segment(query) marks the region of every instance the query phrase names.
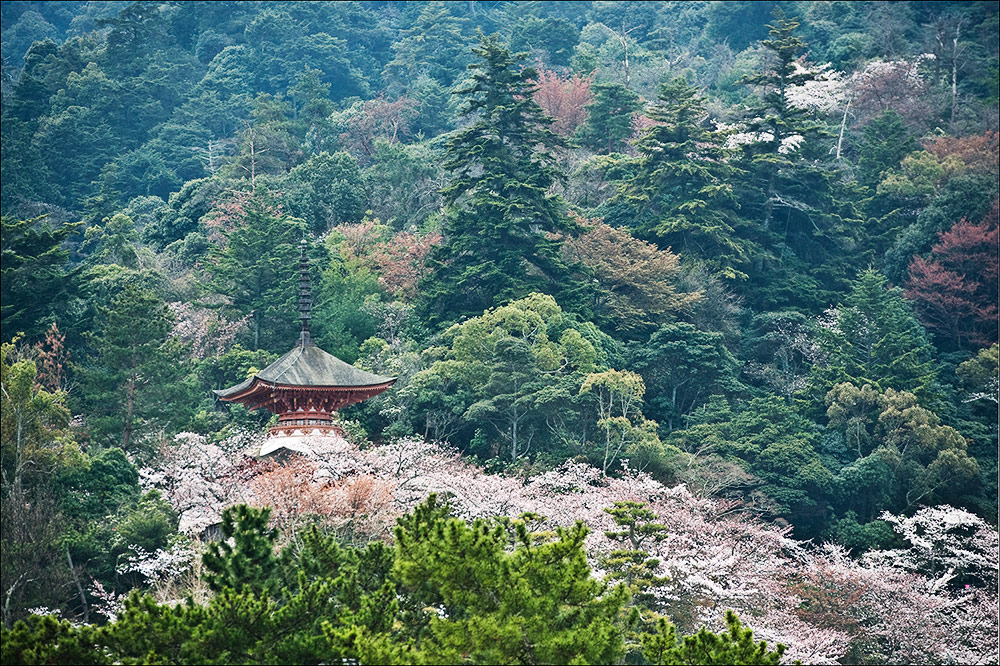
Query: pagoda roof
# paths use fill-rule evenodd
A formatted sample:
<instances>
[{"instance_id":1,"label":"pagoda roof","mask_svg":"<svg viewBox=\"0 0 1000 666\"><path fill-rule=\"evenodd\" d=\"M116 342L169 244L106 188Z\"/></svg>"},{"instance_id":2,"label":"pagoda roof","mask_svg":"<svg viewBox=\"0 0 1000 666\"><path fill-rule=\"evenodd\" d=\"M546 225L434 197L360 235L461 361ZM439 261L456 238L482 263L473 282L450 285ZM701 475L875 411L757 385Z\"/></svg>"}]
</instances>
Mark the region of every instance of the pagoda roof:
<instances>
[{"instance_id":1,"label":"pagoda roof","mask_svg":"<svg viewBox=\"0 0 1000 666\"><path fill-rule=\"evenodd\" d=\"M314 344L307 343L297 345L273 363L241 383L226 389L213 391L222 400L235 400L245 395L256 385L265 384L271 387L294 389L323 388L363 389L381 387L386 388L396 381L396 377L387 377L373 374L357 368L326 352Z\"/></svg>"}]
</instances>

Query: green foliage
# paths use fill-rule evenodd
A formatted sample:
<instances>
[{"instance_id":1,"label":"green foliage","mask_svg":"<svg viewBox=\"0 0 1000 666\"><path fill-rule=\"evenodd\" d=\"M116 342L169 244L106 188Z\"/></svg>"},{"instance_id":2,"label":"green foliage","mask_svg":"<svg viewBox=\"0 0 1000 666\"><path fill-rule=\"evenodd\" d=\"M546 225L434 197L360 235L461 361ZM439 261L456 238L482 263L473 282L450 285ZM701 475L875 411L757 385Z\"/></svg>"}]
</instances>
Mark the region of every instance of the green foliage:
<instances>
[{"instance_id":1,"label":"green foliage","mask_svg":"<svg viewBox=\"0 0 1000 666\"><path fill-rule=\"evenodd\" d=\"M689 427L671 434L667 441L686 451L714 451L744 467L752 475L754 492L767 498L764 504L774 515L783 517L795 526L797 535L814 536L824 528L828 510L828 498L834 483L834 475L820 456L820 428L800 415L786 401L774 396L749 401L733 411L719 401L712 402L695 414Z\"/></svg>"},{"instance_id":2,"label":"green foliage","mask_svg":"<svg viewBox=\"0 0 1000 666\"><path fill-rule=\"evenodd\" d=\"M627 371L610 370L602 372L587 374L580 388L580 395L590 394L596 403L598 419L597 426L605 432L605 440L603 450L602 473L607 474L608 470L623 451L628 452L626 445L639 443L647 432L655 432L656 423L645 422L640 418L642 401L645 391L643 380L638 374Z\"/></svg>"},{"instance_id":3,"label":"green foliage","mask_svg":"<svg viewBox=\"0 0 1000 666\"><path fill-rule=\"evenodd\" d=\"M633 134L632 125L633 113L641 109L638 95L621 84L613 83L599 83L590 87L595 99L585 106L587 113L587 120L577 132L576 138L580 144L600 153L609 154L622 152L626 141Z\"/></svg>"},{"instance_id":4,"label":"green foliage","mask_svg":"<svg viewBox=\"0 0 1000 666\"><path fill-rule=\"evenodd\" d=\"M874 118L864 129L863 138L858 147L858 159L859 183L874 188L881 182L885 173L891 169L897 168L904 157L917 149L917 144L908 131L901 116L893 111L886 111Z\"/></svg>"},{"instance_id":5,"label":"green foliage","mask_svg":"<svg viewBox=\"0 0 1000 666\"><path fill-rule=\"evenodd\" d=\"M646 343L635 343L629 347L628 366L642 375L646 387L648 408L645 413L671 430L681 425L681 419L692 411L714 394L724 394L737 388L737 361L725 347L722 334L697 330L693 325L685 323L665 325L655 332Z\"/></svg>"},{"instance_id":6,"label":"green foliage","mask_svg":"<svg viewBox=\"0 0 1000 666\"><path fill-rule=\"evenodd\" d=\"M453 174L450 183L441 191L449 208L444 221L444 243L433 248L429 263L435 273L424 281L423 310L431 323L452 321L535 291L567 295L573 292L552 233L574 229L558 198L547 192L562 177L549 151L563 144L561 139L547 127L551 122L532 98L537 73L530 67L518 69L519 59L504 48L496 37L482 37L474 52L480 61L470 65L471 79L455 92L466 100L462 112L472 122L449 138L443 166Z\"/></svg>"},{"instance_id":7,"label":"green foliage","mask_svg":"<svg viewBox=\"0 0 1000 666\"><path fill-rule=\"evenodd\" d=\"M403 31L393 46L394 57L385 67L385 76L391 88L407 90L424 74L441 86L448 87L454 84L470 61L466 38L463 34L466 21L454 15L446 2L429 2L422 5L419 14L411 25Z\"/></svg>"},{"instance_id":8,"label":"green foliage","mask_svg":"<svg viewBox=\"0 0 1000 666\"><path fill-rule=\"evenodd\" d=\"M115 443L128 452L142 442L142 435L161 425L183 423L192 404L183 379L186 370L179 341L170 336L173 318L163 301L156 294L129 283L113 298L107 308L99 308L100 317L97 330L91 338L95 353L93 362L80 367L83 387L81 400L89 415L88 429L94 439L103 443Z\"/></svg>"},{"instance_id":9,"label":"green foliage","mask_svg":"<svg viewBox=\"0 0 1000 666\"><path fill-rule=\"evenodd\" d=\"M346 548L313 529L302 536L302 547L274 554L276 534L267 527L267 513L240 506L225 513L223 529L230 542L213 543L205 557L207 579L217 594L203 607L190 601L174 606L159 606L148 596L131 595L117 621L97 630L39 617L2 631L4 663L43 663L64 657L78 663L328 663L349 658L367 663L415 663L465 661L473 663L614 663L622 654L620 615L628 594L623 585L612 589L591 577L582 545L588 531L581 524L557 532L551 540L537 544L521 522L489 524L480 521L470 524L450 517L433 497L400 520L393 551L376 542L362 549Z\"/></svg>"},{"instance_id":10,"label":"green foliage","mask_svg":"<svg viewBox=\"0 0 1000 666\"><path fill-rule=\"evenodd\" d=\"M850 382L856 385L871 384L882 389L889 388L912 392L928 404L936 404L934 388L937 373L933 361L933 350L925 332L899 288L888 288L886 277L869 268L859 275L850 293L820 328L819 343L827 355L826 363L814 366L811 382L815 396L824 395L837 383Z\"/></svg>"},{"instance_id":11,"label":"green foliage","mask_svg":"<svg viewBox=\"0 0 1000 666\"><path fill-rule=\"evenodd\" d=\"M203 558L206 582L211 590L218 593L230 589L239 591L245 586L257 592L264 593L274 592L271 586L276 585L282 563L274 552L278 534L276 530L268 527L270 509L256 510L244 504L224 511L221 528L224 539L210 543Z\"/></svg>"},{"instance_id":12,"label":"green foliage","mask_svg":"<svg viewBox=\"0 0 1000 666\"><path fill-rule=\"evenodd\" d=\"M816 79L816 73L799 65L799 57L807 45L798 35L799 21L787 18L781 10L776 8L768 39L760 43L766 50L762 70L743 79L757 90L760 102L748 109L741 131L754 138L743 145L738 165L745 172L736 191L743 215L754 223L754 231L749 235L762 247L745 293L751 303L819 309L828 303L831 294L842 289L851 269L851 251L856 247L860 219L852 201L846 200L836 177L837 171L835 164L820 165L823 128L810 114L790 101L790 90Z\"/></svg>"},{"instance_id":13,"label":"green foliage","mask_svg":"<svg viewBox=\"0 0 1000 666\"><path fill-rule=\"evenodd\" d=\"M512 535L501 525L491 526L479 520L470 525L454 518L447 518L432 498L400 521L396 531L396 559L393 572L402 601L400 616L407 620L400 632L359 632L350 638L356 642L359 659L364 662L429 663L468 661L475 663L613 663L622 652L622 639L615 623L628 595L622 586L610 590L591 576L582 545L588 530L581 524L558 532L553 541L535 545L522 522L514 523Z\"/></svg>"},{"instance_id":14,"label":"green foliage","mask_svg":"<svg viewBox=\"0 0 1000 666\"><path fill-rule=\"evenodd\" d=\"M39 338L48 322L44 320L58 311L75 292L78 278L77 271L67 270L66 263L68 252L60 246L77 227L77 223L53 226L41 217L28 220L18 220L5 215L2 219L0 286L3 339L8 341L21 331L33 339Z\"/></svg>"},{"instance_id":15,"label":"green foliage","mask_svg":"<svg viewBox=\"0 0 1000 666\"><path fill-rule=\"evenodd\" d=\"M610 203L621 200L630 214L624 221L642 238L652 238L681 252L683 256L705 262L713 273L730 280L747 278L745 271L761 252L740 214L732 183L743 174L724 159L722 133L709 131L703 127L704 103L695 89L680 77L660 87L657 103L649 108L647 115L655 124L645 129L635 144L640 156L634 175L624 183L620 195Z\"/></svg>"},{"instance_id":16,"label":"green foliage","mask_svg":"<svg viewBox=\"0 0 1000 666\"><path fill-rule=\"evenodd\" d=\"M632 593L632 603L650 609L655 605L655 597L650 589L664 583L669 579L655 575L660 560L651 557L643 547L647 544L661 541L667 537L667 527L651 521L656 517L654 512L645 508L645 503L630 501L616 501L612 507L604 509L606 513L610 514L620 529L606 532L606 536L619 547L609 553L600 563L609 572L608 579L622 581Z\"/></svg>"},{"instance_id":17,"label":"green foliage","mask_svg":"<svg viewBox=\"0 0 1000 666\"><path fill-rule=\"evenodd\" d=\"M575 399L586 374L594 370L599 350L586 338L587 328L575 326L551 296L533 294L449 328L443 335L448 346L430 367L417 373L407 390L418 393L415 407L429 423L436 421L441 429L456 421L471 434L477 428L496 433L499 440L486 438L496 443L488 456L496 455L503 449L515 460L527 454L541 439L541 447L546 447L546 418L554 424L563 419L575 419Z\"/></svg>"},{"instance_id":18,"label":"green foliage","mask_svg":"<svg viewBox=\"0 0 1000 666\"><path fill-rule=\"evenodd\" d=\"M27 605L36 601L48 602L53 588L64 581L57 567L61 561L58 543L58 523L56 499L46 486L52 473L71 445L63 445L69 418L62 392L51 392L38 385L36 366L31 360L16 358L14 344L4 342L0 351L0 466L2 472L0 488L0 582L4 588L3 623L7 628Z\"/></svg>"},{"instance_id":19,"label":"green foliage","mask_svg":"<svg viewBox=\"0 0 1000 666\"><path fill-rule=\"evenodd\" d=\"M0 629L2 633L2 659L5 664L66 664L95 665L115 663L100 651L94 648L94 639L95 629L89 626L77 626L66 620L59 620L51 616L34 616L27 621L18 621L11 629L4 625Z\"/></svg>"},{"instance_id":20,"label":"green foliage","mask_svg":"<svg viewBox=\"0 0 1000 666\"><path fill-rule=\"evenodd\" d=\"M281 215L265 194L261 193L237 204L236 222L227 230L224 246L213 251L212 263L208 267L215 289L230 299L225 309L234 319L250 315L250 346L254 350L284 351L292 337L297 292L296 275L293 268L297 263L298 237L301 232L300 221Z\"/></svg>"},{"instance_id":21,"label":"green foliage","mask_svg":"<svg viewBox=\"0 0 1000 666\"><path fill-rule=\"evenodd\" d=\"M325 239L312 246L315 340L337 356L401 378L393 390L355 409L367 432L391 438L419 430L483 459L514 457L534 471L578 455L612 468L617 455L652 474L750 504L795 524L796 534L833 539L860 551L892 542L877 514L945 500L993 517L997 498L996 346L973 356L926 337L899 293L866 266L903 285L911 263L961 220L981 221L996 200L996 10L990 3L785 3L769 22L776 3L543 3L1 3L3 52L0 313L4 351L2 608L7 627L34 605L85 620L90 577L116 593L145 584L136 573L114 573L131 546L163 547L176 519L160 497L142 496L123 445L142 462L182 429L206 433L260 428L268 413L212 409L207 389L236 384L286 351L295 337L295 246L305 229ZM305 586L285 575L283 592L227 592L217 609L158 609L147 599L129 607L136 638L119 631L95 660L133 661L336 661L357 658L357 637L398 635L396 587L385 588L392 555L307 544L304 535L295 541L349 579L371 564L379 573L368 582L333 584L314 567ZM580 102L560 109L525 61L577 79ZM536 101L579 126L578 144L558 139ZM175 342L163 301L178 302L178 333L199 329L190 349ZM414 303L422 324L401 323L389 296ZM227 326L204 325L202 307L218 308ZM31 660L85 659L76 647L59 657L40 650ZM65 630L35 621L24 631L56 636ZM323 617L347 618L332 628L335 644L320 629ZM627 631L626 661L640 659Z\"/></svg>"},{"instance_id":22,"label":"green foliage","mask_svg":"<svg viewBox=\"0 0 1000 666\"><path fill-rule=\"evenodd\" d=\"M651 664L756 665L775 665L780 663L786 646L778 644L773 651L769 650L765 642L754 643L752 630L742 625L733 611L729 610L725 616L727 632L716 634L703 627L694 635L684 637L678 642L673 624L662 618L658 621L656 632L643 635L643 657Z\"/></svg>"},{"instance_id":23,"label":"green foliage","mask_svg":"<svg viewBox=\"0 0 1000 666\"><path fill-rule=\"evenodd\" d=\"M367 193L357 161L349 154L343 151L332 154L321 152L295 168L289 174L289 182L302 184L304 190L291 205L290 209L293 214L306 220L310 230L316 233L325 233L338 224L360 222L367 207Z\"/></svg>"},{"instance_id":24,"label":"green foliage","mask_svg":"<svg viewBox=\"0 0 1000 666\"><path fill-rule=\"evenodd\" d=\"M907 511L921 504L946 503L959 506L968 503L967 497L977 495L980 470L978 462L967 453L967 440L952 427L942 424L938 416L920 404L912 393L887 389L880 391L867 384L859 389L855 384L843 383L833 387L826 397L829 426L842 434L853 459L838 475L838 504L866 521L874 518L880 510Z\"/></svg>"}]
</instances>

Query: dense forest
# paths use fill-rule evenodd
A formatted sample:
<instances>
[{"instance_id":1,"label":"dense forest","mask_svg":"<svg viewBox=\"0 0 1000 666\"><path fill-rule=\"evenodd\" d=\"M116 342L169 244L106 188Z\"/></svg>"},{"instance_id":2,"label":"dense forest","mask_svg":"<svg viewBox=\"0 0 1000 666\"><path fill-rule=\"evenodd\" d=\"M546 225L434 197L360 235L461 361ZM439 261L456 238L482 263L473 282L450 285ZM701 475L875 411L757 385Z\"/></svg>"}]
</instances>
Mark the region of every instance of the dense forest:
<instances>
[{"instance_id":1,"label":"dense forest","mask_svg":"<svg viewBox=\"0 0 1000 666\"><path fill-rule=\"evenodd\" d=\"M998 659L998 104L1000 100L997 2L546 2L65 2L2 2L2 280L2 575L3 663L690 663L996 663ZM297 340L298 255L304 238L313 288L312 334L320 347L366 371L399 378L389 391L338 413L348 439L303 456L267 461L254 456L271 414L218 403L211 392L239 383L287 352Z\"/></svg>"}]
</instances>

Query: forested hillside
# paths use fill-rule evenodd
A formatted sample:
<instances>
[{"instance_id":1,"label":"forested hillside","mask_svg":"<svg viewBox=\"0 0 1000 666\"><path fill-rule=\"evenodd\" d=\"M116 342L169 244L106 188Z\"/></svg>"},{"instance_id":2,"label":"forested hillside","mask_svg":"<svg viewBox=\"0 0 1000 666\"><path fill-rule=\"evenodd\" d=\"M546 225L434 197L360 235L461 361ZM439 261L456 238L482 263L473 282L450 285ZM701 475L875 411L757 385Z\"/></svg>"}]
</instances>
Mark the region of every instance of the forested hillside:
<instances>
[{"instance_id":1,"label":"forested hillside","mask_svg":"<svg viewBox=\"0 0 1000 666\"><path fill-rule=\"evenodd\" d=\"M2 2L2 577L4 663L996 663L998 545L998 7L996 2ZM321 348L371 373L399 378L388 392L339 412L351 446L281 463L248 456L271 415L223 404L211 392L239 383L282 355L296 342L299 248L305 238L313 288L312 335ZM201 529L221 520L229 540L204 545ZM770 645L757 651L739 621Z\"/></svg>"}]
</instances>

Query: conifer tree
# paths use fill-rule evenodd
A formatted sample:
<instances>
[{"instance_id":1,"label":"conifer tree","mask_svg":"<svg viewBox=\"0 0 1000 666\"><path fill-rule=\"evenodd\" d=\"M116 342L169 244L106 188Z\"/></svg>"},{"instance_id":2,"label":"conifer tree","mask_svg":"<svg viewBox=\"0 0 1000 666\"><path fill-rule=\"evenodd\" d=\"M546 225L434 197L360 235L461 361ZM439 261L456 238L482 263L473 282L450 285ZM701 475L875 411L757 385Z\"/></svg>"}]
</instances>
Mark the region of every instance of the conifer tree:
<instances>
[{"instance_id":1,"label":"conifer tree","mask_svg":"<svg viewBox=\"0 0 1000 666\"><path fill-rule=\"evenodd\" d=\"M625 582L633 593L633 602L649 606L654 602L649 588L662 584L666 579L655 574L659 560L650 556L646 549L648 544L661 541L667 537L667 526L654 522L656 514L640 502L630 501L616 501L613 507L604 509L614 520L618 530L605 532L606 536L621 546L607 555L602 564L609 572L609 578Z\"/></svg>"},{"instance_id":2,"label":"conifer tree","mask_svg":"<svg viewBox=\"0 0 1000 666\"><path fill-rule=\"evenodd\" d=\"M2 339L8 340L21 331L33 338L42 334L44 326L40 320L49 309L54 310L76 289L78 278L76 271L68 271L64 268L69 252L62 248L62 243L78 227L77 223L57 225L47 224L42 217L24 220L3 216L0 249L2 260L0 271L0 315L2 319Z\"/></svg>"},{"instance_id":3,"label":"conifer tree","mask_svg":"<svg viewBox=\"0 0 1000 666\"><path fill-rule=\"evenodd\" d=\"M409 89L421 75L426 75L442 86L450 87L461 74L463 65L469 61L466 37L462 36L466 21L452 14L445 2L436 1L425 3L412 26L402 32L399 40L393 44L394 58L386 65L384 73L390 87Z\"/></svg>"},{"instance_id":4,"label":"conifer tree","mask_svg":"<svg viewBox=\"0 0 1000 666\"><path fill-rule=\"evenodd\" d=\"M245 202L237 204L237 224L227 232L224 247L215 251L214 260L208 267L212 277L212 285L216 291L229 297L228 308L235 319L250 314L251 349L282 350L290 338L294 316L296 277L295 273L297 236L301 233L300 221L284 216L262 192Z\"/></svg>"},{"instance_id":5,"label":"conifer tree","mask_svg":"<svg viewBox=\"0 0 1000 666\"><path fill-rule=\"evenodd\" d=\"M640 238L656 240L661 247L670 246L684 257L704 262L714 274L730 279L745 279L750 262L760 254L761 250L740 214L733 188L733 181L741 177L743 173L726 162L723 155L721 133L704 128L706 113L703 101L695 89L681 77L661 86L657 102L646 113L656 124L645 130L635 144L640 155L634 176L625 183L615 202L625 203L631 219L626 222Z\"/></svg>"},{"instance_id":6,"label":"conifer tree","mask_svg":"<svg viewBox=\"0 0 1000 666\"><path fill-rule=\"evenodd\" d=\"M453 176L442 192L448 208L444 225L444 243L433 250L428 261L435 272L425 283L424 313L431 322L454 320L535 291L554 294L561 303L572 300L573 286L558 252L559 244L556 234L576 229L565 213L561 199L549 193L550 186L563 178L550 151L563 145L563 140L548 128L551 122L533 98L538 73L531 67L518 68L522 54L512 55L495 36L483 36L474 51L480 60L470 66L470 83L455 92L465 99L464 115L472 122L449 139L443 165Z\"/></svg>"},{"instance_id":7,"label":"conifer tree","mask_svg":"<svg viewBox=\"0 0 1000 666\"><path fill-rule=\"evenodd\" d=\"M240 505L224 511L221 527L223 540L211 542L203 558L206 582L212 591L221 592L226 589L239 589L244 586L263 591L269 590L274 584L281 564L274 552L278 532L268 526L270 509L257 510L245 505Z\"/></svg>"},{"instance_id":8,"label":"conifer tree","mask_svg":"<svg viewBox=\"0 0 1000 666\"><path fill-rule=\"evenodd\" d=\"M754 643L752 630L743 626L733 611L728 609L725 616L728 631L717 634L703 628L693 635L677 640L675 627L663 617L658 621L657 630L644 636L643 655L649 664L671 664L736 665L779 665L786 646L779 644L771 652L764 641Z\"/></svg>"},{"instance_id":9,"label":"conifer tree","mask_svg":"<svg viewBox=\"0 0 1000 666\"><path fill-rule=\"evenodd\" d=\"M790 90L816 79L816 74L799 62L807 44L797 35L799 23L776 8L768 39L761 42L767 53L764 70L743 79L758 90L760 103L748 109L742 130L745 140L738 166L746 172L738 181L737 195L744 215L756 225L755 239L764 247L755 260L753 276L745 291L749 302L817 309L831 304L835 291L845 287L860 221L852 204L837 200L836 168L817 163L826 153L820 139L825 136L819 123L791 101Z\"/></svg>"},{"instance_id":10,"label":"conifer tree","mask_svg":"<svg viewBox=\"0 0 1000 666\"><path fill-rule=\"evenodd\" d=\"M591 85L590 89L594 96L593 101L586 105L587 120L577 132L577 140L583 145L599 153L614 153L623 151L626 142L632 134L632 117L634 112L642 109L638 95L621 84L615 83L600 83Z\"/></svg>"},{"instance_id":11,"label":"conifer tree","mask_svg":"<svg viewBox=\"0 0 1000 666\"><path fill-rule=\"evenodd\" d=\"M94 362L81 368L82 399L87 408L88 426L92 437L114 441L127 452L134 445L136 436L156 425L181 420L184 411L177 402L184 399L182 378L185 367L182 361L180 341L170 335L173 318L162 299L154 293L129 283L112 299L109 307L98 308L100 317L98 331L91 337L96 353Z\"/></svg>"},{"instance_id":12,"label":"conifer tree","mask_svg":"<svg viewBox=\"0 0 1000 666\"><path fill-rule=\"evenodd\" d=\"M885 277L872 268L860 273L850 293L832 314L832 320L822 322L820 343L827 356L826 363L816 366L811 381L813 388L823 393L815 395L819 401L836 383L849 382L857 386L869 384L883 390L889 388L912 392L927 406L929 400L935 406L937 399L931 389L936 380L937 371L933 362L934 352L925 332L899 288L890 288Z\"/></svg>"},{"instance_id":13,"label":"conifer tree","mask_svg":"<svg viewBox=\"0 0 1000 666\"><path fill-rule=\"evenodd\" d=\"M897 168L906 156L919 149L918 144L910 134L901 116L896 111L888 110L875 117L864 129L863 136L858 146L858 172L857 177L860 184L874 190L888 170Z\"/></svg>"}]
</instances>

